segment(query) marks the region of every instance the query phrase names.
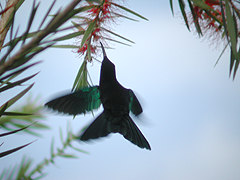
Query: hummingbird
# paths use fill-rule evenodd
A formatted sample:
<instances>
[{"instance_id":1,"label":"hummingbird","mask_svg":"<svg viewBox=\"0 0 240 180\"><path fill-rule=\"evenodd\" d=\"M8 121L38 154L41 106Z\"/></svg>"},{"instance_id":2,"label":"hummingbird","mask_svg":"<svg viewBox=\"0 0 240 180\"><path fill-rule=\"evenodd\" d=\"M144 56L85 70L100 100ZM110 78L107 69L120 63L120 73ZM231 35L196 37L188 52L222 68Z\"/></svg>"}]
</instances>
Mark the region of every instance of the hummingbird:
<instances>
[{"instance_id":1,"label":"hummingbird","mask_svg":"<svg viewBox=\"0 0 240 180\"><path fill-rule=\"evenodd\" d=\"M147 140L136 125L128 113L132 112L136 116L140 115L143 111L139 101L133 91L122 86L117 80L116 76L115 65L109 60L107 56L104 48L101 42L100 42L103 54L103 60L101 65L100 80L99 86L95 86L85 87L74 92L57 98L52 100L45 104L47 107L60 112L72 115L83 114L99 108L102 103L103 107L103 111L86 129L80 136L79 139L82 141L87 141L91 139L95 139L106 136L111 133L118 133L122 135L126 139L141 148L145 148L151 151L151 148Z\"/></svg>"}]
</instances>

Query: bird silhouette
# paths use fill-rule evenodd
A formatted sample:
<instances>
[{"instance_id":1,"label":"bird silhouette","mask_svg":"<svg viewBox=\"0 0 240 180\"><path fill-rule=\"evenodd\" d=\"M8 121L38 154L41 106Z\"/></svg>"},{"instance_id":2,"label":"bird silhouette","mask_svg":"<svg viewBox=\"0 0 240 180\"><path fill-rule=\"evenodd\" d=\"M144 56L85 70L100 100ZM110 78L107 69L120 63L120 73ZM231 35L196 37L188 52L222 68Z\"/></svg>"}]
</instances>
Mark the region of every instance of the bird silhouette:
<instances>
[{"instance_id":1,"label":"bird silhouette","mask_svg":"<svg viewBox=\"0 0 240 180\"><path fill-rule=\"evenodd\" d=\"M116 75L115 69L115 65L107 58L105 50L101 42L101 46L103 53L104 58L101 65L100 82L99 86L86 87L79 90L70 94L65 95L57 98L45 104L48 107L54 110L72 115L82 114L93 110L99 108L102 103L104 111L87 127L87 128L80 137L80 140L85 141L102 137L104 137L111 133L119 133L123 135L123 137L141 148L145 148L151 150L149 143L133 121L129 115L130 111L136 116L137 116L143 112L142 108L137 98L132 90L124 88L117 80Z\"/></svg>"}]
</instances>

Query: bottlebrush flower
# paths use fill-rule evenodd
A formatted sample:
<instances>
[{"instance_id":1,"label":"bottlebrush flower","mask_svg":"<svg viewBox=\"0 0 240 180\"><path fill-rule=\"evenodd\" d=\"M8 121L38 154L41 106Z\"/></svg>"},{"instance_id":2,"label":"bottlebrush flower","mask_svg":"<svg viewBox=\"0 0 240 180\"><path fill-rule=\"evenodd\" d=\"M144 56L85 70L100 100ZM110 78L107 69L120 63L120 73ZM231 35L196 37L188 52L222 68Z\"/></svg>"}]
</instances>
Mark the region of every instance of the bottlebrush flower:
<instances>
[{"instance_id":1,"label":"bottlebrush flower","mask_svg":"<svg viewBox=\"0 0 240 180\"><path fill-rule=\"evenodd\" d=\"M77 52L81 55L84 55L88 49L88 45L90 45L90 49L92 54L96 53L97 45L93 45L95 44L99 44L98 40L99 41L102 37L102 34L105 34L101 31L103 30L100 28L105 26L105 24L113 22L113 18L112 13L113 12L112 1L110 0L103 0L99 3L88 2L88 6L93 7L87 11L87 15L84 21L87 25L83 29L86 31L93 22L95 23L93 28L92 29L92 30L85 42L82 46L83 47L79 48ZM91 61L90 59L87 60Z\"/></svg>"}]
</instances>

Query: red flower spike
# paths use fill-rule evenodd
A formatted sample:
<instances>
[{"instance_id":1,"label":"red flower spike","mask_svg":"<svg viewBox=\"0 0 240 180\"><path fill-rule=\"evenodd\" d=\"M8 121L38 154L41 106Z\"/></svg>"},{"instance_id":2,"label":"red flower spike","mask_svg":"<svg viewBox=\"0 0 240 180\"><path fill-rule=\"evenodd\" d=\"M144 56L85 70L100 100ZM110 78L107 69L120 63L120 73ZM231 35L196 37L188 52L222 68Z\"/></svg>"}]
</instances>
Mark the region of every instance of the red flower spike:
<instances>
[{"instance_id":1,"label":"red flower spike","mask_svg":"<svg viewBox=\"0 0 240 180\"><path fill-rule=\"evenodd\" d=\"M82 48L79 48L77 52L83 54L84 54L87 49L87 44L84 44Z\"/></svg>"}]
</instances>

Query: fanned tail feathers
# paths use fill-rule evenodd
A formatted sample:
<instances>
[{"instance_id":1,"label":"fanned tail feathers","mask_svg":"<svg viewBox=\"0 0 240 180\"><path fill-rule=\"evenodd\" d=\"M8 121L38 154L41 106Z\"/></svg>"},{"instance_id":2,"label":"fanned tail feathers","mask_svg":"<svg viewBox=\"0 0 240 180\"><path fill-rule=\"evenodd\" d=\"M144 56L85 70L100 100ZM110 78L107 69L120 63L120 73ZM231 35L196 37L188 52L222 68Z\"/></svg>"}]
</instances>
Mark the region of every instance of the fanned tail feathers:
<instances>
[{"instance_id":1,"label":"fanned tail feathers","mask_svg":"<svg viewBox=\"0 0 240 180\"><path fill-rule=\"evenodd\" d=\"M128 140L134 144L140 147L141 148L145 148L149 150L151 150L151 148L148 142L144 136L136 125L133 121L130 116L126 116L123 118L125 118L123 122L124 122L124 127L122 132L120 132L124 137L124 138Z\"/></svg>"},{"instance_id":2,"label":"fanned tail feathers","mask_svg":"<svg viewBox=\"0 0 240 180\"><path fill-rule=\"evenodd\" d=\"M115 133L117 132L123 135L125 139L129 140L129 141L138 146L141 148L145 148L151 150L151 148L148 142L141 132L138 128L133 121L130 116L126 115L121 117L112 117L104 112L98 116L89 126L81 136L79 140L86 141L90 139L95 139L101 137L107 136L110 133Z\"/></svg>"},{"instance_id":3,"label":"fanned tail feathers","mask_svg":"<svg viewBox=\"0 0 240 180\"><path fill-rule=\"evenodd\" d=\"M110 132L109 132L107 127L108 125L107 118L106 120L105 116L104 112L100 114L89 126L82 135L81 134L80 140L85 141L89 140L90 139L95 139L101 137L107 136Z\"/></svg>"}]
</instances>

